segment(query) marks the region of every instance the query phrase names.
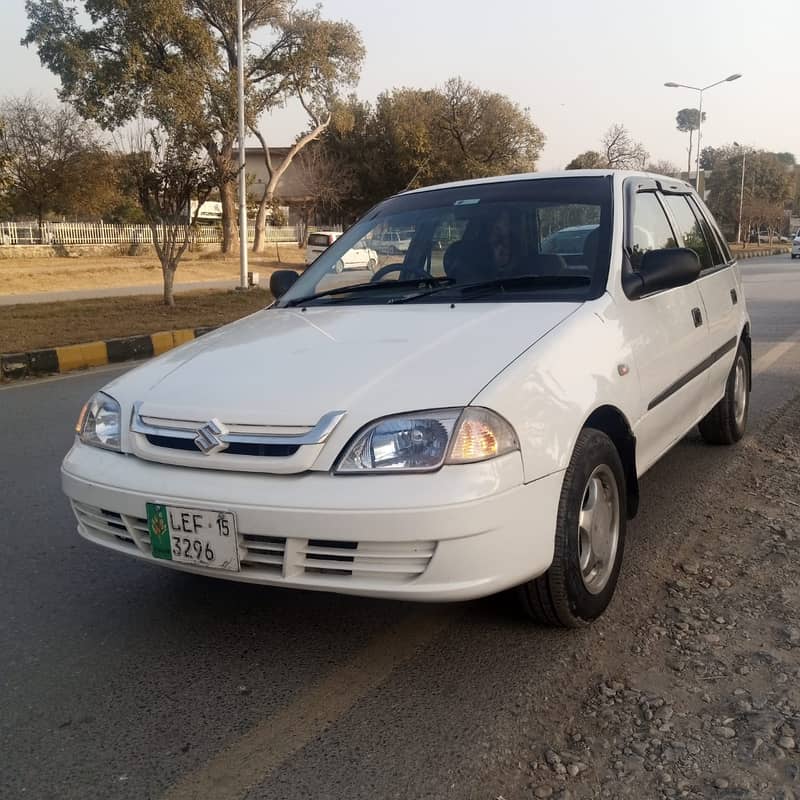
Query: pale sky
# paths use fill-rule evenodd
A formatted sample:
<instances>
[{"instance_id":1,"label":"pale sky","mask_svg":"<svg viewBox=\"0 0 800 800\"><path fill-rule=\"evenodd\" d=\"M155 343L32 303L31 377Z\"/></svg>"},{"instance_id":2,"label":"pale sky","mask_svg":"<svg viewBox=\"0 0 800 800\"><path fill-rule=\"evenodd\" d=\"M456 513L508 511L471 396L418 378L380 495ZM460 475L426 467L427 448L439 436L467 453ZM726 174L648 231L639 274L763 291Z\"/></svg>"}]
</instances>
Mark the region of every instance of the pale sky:
<instances>
[{"instance_id":1,"label":"pale sky","mask_svg":"<svg viewBox=\"0 0 800 800\"><path fill-rule=\"evenodd\" d=\"M662 86L668 80L702 87L736 72L744 73L740 80L718 86L705 94L703 144L718 145L735 141L755 147L800 154L800 15L797 0L667 0L490 0L323 0L323 13L327 18L351 20L361 32L368 50L357 95L371 101L384 89L396 86L431 87L459 74L486 89L503 92L528 109L549 140L538 165L540 169L560 169L577 153L597 147L600 136L612 123L621 122L648 148L653 159L668 159L685 168L688 137L674 130L677 109L697 106L697 93ZM23 0L3 0L3 25L0 31L0 97L32 91L53 98L57 80L39 65L37 54L18 45L26 26ZM303 115L292 107L266 120L263 127L272 144L288 144L304 125ZM313 0L300 0L308 8Z\"/></svg>"}]
</instances>

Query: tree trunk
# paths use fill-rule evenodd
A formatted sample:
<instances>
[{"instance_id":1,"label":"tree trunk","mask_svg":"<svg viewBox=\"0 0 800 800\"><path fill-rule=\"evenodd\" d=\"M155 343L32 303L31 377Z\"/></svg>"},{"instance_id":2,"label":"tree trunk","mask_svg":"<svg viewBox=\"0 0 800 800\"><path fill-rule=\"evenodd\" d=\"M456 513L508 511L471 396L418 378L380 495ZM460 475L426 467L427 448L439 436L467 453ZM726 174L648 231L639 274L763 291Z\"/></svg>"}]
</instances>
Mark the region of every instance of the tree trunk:
<instances>
[{"instance_id":1,"label":"tree trunk","mask_svg":"<svg viewBox=\"0 0 800 800\"><path fill-rule=\"evenodd\" d=\"M229 254L237 251L239 246L239 231L237 221L236 190L236 183L228 181L220 184L219 189L222 208L222 224L223 230L222 253Z\"/></svg>"},{"instance_id":2,"label":"tree trunk","mask_svg":"<svg viewBox=\"0 0 800 800\"><path fill-rule=\"evenodd\" d=\"M266 229L267 211L271 206L274 196L274 192L268 187L265 188L264 195L260 201L255 223L253 250L254 253L262 253L266 247Z\"/></svg>"},{"instance_id":3,"label":"tree trunk","mask_svg":"<svg viewBox=\"0 0 800 800\"><path fill-rule=\"evenodd\" d=\"M693 129L689 129L690 138L689 147L688 164L688 168L687 179L691 181L692 162L693 140Z\"/></svg>"},{"instance_id":4,"label":"tree trunk","mask_svg":"<svg viewBox=\"0 0 800 800\"><path fill-rule=\"evenodd\" d=\"M261 144L270 177L259 207L255 230L254 252L263 252L265 245L266 210L274 199L277 187L282 177L300 151L307 145L318 138L329 126L331 119L329 114L326 120L317 121L313 129L297 140L288 152L285 158L277 168L273 169L266 141L258 130L254 131Z\"/></svg>"},{"instance_id":5,"label":"tree trunk","mask_svg":"<svg viewBox=\"0 0 800 800\"><path fill-rule=\"evenodd\" d=\"M171 308L175 306L174 293L174 284L175 268L171 268L168 266L162 265L163 281L163 301L165 305Z\"/></svg>"}]
</instances>

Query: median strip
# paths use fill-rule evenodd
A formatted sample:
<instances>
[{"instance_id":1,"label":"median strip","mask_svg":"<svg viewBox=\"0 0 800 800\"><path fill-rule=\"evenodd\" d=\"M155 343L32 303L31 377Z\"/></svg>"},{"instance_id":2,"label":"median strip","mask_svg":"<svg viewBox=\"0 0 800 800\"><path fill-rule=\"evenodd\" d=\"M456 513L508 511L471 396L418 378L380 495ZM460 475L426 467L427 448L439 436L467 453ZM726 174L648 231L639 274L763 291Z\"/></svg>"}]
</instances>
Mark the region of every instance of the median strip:
<instances>
[{"instance_id":1,"label":"median strip","mask_svg":"<svg viewBox=\"0 0 800 800\"><path fill-rule=\"evenodd\" d=\"M151 334L112 339L59 347L39 349L26 352L0 355L0 377L4 380L13 380L50 374L57 374L104 365L148 358L168 351L213 330L216 326L198 327L198 328L156 332Z\"/></svg>"}]
</instances>

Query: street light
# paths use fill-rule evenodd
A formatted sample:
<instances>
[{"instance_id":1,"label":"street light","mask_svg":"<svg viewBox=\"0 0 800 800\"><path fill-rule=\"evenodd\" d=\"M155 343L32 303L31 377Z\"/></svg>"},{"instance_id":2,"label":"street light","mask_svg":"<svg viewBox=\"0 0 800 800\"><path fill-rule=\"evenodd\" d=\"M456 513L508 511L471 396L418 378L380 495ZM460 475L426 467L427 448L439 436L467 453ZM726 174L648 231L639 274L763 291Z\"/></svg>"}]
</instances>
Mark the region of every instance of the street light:
<instances>
[{"instance_id":1,"label":"street light","mask_svg":"<svg viewBox=\"0 0 800 800\"><path fill-rule=\"evenodd\" d=\"M244 48L242 0L237 0L237 60L238 72L237 79L238 101L239 174L239 222L240 244L240 289L248 289L248 246L246 180L246 152L245 148L246 128L244 94L244 65L245 53Z\"/></svg>"},{"instance_id":2,"label":"street light","mask_svg":"<svg viewBox=\"0 0 800 800\"><path fill-rule=\"evenodd\" d=\"M735 73L723 79L702 88L673 82L668 82L663 85L669 88L686 88L695 91L699 93L698 139L696 165L696 188L699 194L700 186L700 162L701 140L702 111L703 103L703 93L709 89L726 82L732 82L742 77L742 73Z\"/></svg>"},{"instance_id":3,"label":"street light","mask_svg":"<svg viewBox=\"0 0 800 800\"><path fill-rule=\"evenodd\" d=\"M743 197L745 178L746 156L746 151L742 145L735 141L733 142L734 146L738 147L742 152L742 168L741 183L739 208L738 227L738 234L737 241L742 244L742 228L743 206Z\"/></svg>"}]
</instances>

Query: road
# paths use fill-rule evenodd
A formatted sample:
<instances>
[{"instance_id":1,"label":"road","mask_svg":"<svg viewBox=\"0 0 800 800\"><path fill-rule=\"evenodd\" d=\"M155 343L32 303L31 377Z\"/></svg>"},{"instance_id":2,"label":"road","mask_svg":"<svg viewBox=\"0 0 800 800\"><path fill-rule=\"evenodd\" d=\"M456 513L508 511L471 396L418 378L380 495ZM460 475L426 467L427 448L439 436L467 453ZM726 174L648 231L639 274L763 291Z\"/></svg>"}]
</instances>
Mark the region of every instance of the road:
<instances>
[{"instance_id":1,"label":"road","mask_svg":"<svg viewBox=\"0 0 800 800\"><path fill-rule=\"evenodd\" d=\"M4 546L0 569L4 613L0 617L0 797L17 798L350 798L494 798L502 794L502 758L522 746L543 747L554 730L563 726L602 666L615 662L631 626L647 617L649 589L694 530L693 505L705 490L724 491L724 475L737 450L706 447L692 434L643 478L641 514L631 526L619 594L605 618L588 630L567 632L535 628L518 617L506 596L464 604L423 606L244 586L168 572L103 551L79 539L59 486L58 463L70 444L72 424L85 397L121 370L117 368L0 389L0 513ZM797 391L800 366L800 268L784 257L748 261L743 268L753 324L755 380L750 437L754 436Z\"/></svg>"}]
</instances>

